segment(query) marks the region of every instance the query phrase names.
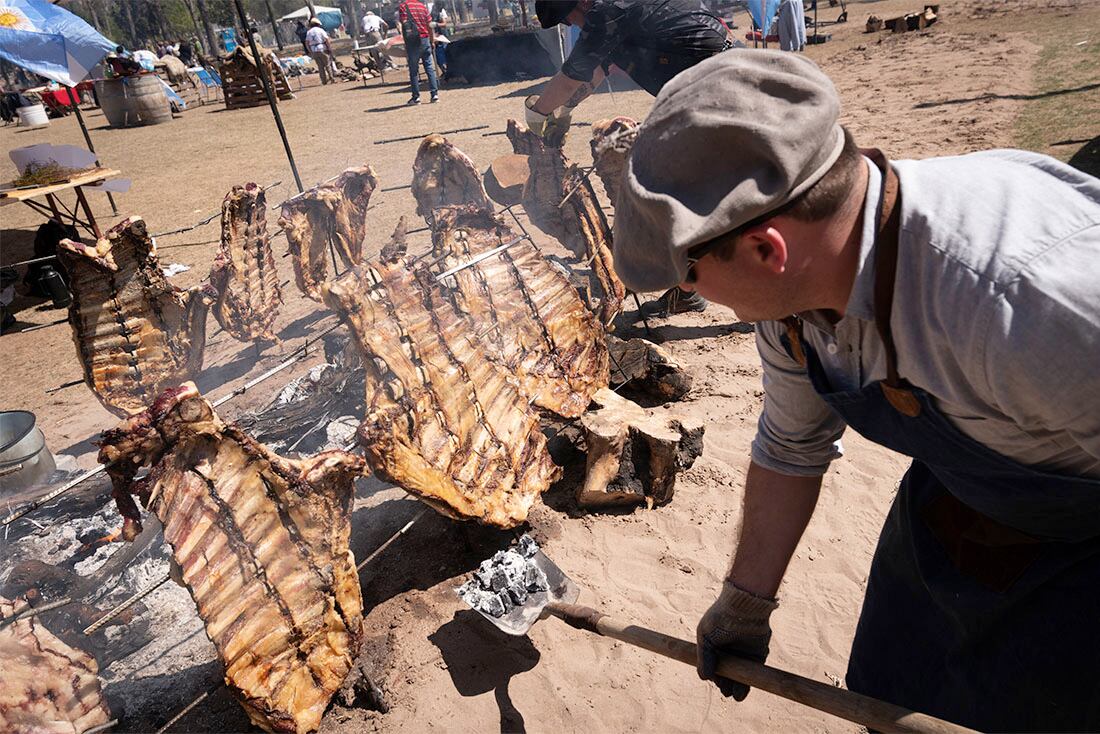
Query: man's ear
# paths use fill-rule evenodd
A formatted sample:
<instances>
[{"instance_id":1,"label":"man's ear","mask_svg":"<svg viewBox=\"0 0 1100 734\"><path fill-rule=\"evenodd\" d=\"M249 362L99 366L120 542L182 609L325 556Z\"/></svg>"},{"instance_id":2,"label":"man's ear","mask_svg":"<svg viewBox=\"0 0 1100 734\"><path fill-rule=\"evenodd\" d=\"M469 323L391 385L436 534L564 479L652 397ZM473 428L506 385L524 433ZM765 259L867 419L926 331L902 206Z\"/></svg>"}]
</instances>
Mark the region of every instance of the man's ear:
<instances>
[{"instance_id":1,"label":"man's ear","mask_svg":"<svg viewBox=\"0 0 1100 734\"><path fill-rule=\"evenodd\" d=\"M775 226L774 219L754 226L743 233L737 246L751 262L765 268L776 275L784 273L788 260L788 249L786 241L783 235Z\"/></svg>"}]
</instances>

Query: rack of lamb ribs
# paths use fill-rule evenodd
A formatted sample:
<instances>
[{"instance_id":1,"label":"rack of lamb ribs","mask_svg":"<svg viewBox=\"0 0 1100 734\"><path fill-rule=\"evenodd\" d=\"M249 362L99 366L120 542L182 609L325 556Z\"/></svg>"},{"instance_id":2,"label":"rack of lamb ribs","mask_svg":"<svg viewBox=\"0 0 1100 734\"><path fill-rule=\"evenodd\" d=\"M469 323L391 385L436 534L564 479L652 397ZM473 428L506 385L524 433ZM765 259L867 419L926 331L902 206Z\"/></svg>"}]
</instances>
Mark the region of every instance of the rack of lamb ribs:
<instances>
[{"instance_id":1,"label":"rack of lamb ribs","mask_svg":"<svg viewBox=\"0 0 1100 734\"><path fill-rule=\"evenodd\" d=\"M231 424L224 423L190 382L164 392L149 409L103 434L99 460L108 466L118 507L124 518L123 537L133 539L140 530L140 516L133 494L162 521L163 532L225 670L225 682L256 725L270 732L313 732L319 727L325 708L352 669L363 639L362 599L354 559L349 547L353 479L364 472L363 459L342 451L327 451L299 462L278 456ZM142 466L153 467L143 479L134 480Z\"/></svg>"},{"instance_id":2,"label":"rack of lamb ribs","mask_svg":"<svg viewBox=\"0 0 1100 734\"><path fill-rule=\"evenodd\" d=\"M469 316L490 354L518 379L522 390L536 405L568 419L583 415L595 392L609 383L609 363L604 331L564 274L545 259L530 241L526 239L445 279L457 287L444 291L457 310ZM516 234L491 212L470 207L448 207L435 210L437 227L433 235L433 255L444 258L442 267L451 268L516 239Z\"/></svg>"},{"instance_id":3,"label":"rack of lamb ribs","mask_svg":"<svg viewBox=\"0 0 1100 734\"><path fill-rule=\"evenodd\" d=\"M484 188L482 178L471 159L443 137L436 133L425 137L418 149L413 168L412 192L417 204L417 213L423 217L430 228L435 228L434 210L443 207L457 205L468 205L491 211L493 207Z\"/></svg>"},{"instance_id":4,"label":"rack of lamb ribs","mask_svg":"<svg viewBox=\"0 0 1100 734\"><path fill-rule=\"evenodd\" d=\"M578 258L589 263L599 289L598 318L608 327L622 310L625 289L614 270L612 256L612 232L593 188L582 169L568 161L561 148L547 145L542 138L514 120L508 119L506 133L516 154L527 156L530 174L524 187L522 203L530 219L545 233L557 239Z\"/></svg>"},{"instance_id":5,"label":"rack of lamb ribs","mask_svg":"<svg viewBox=\"0 0 1100 734\"><path fill-rule=\"evenodd\" d=\"M506 369L490 359L472 321L456 309L425 264L407 259L399 242L387 244L378 260L366 261L323 287L325 302L347 323L364 357L366 375L365 416L358 435L370 466L382 476L408 490L446 516L507 528L522 524L535 501L561 473L550 458L538 416Z\"/></svg>"},{"instance_id":6,"label":"rack of lamb ribs","mask_svg":"<svg viewBox=\"0 0 1100 734\"><path fill-rule=\"evenodd\" d=\"M207 313L215 294L208 285L183 291L168 283L159 265L154 244L141 217L131 217L118 224L93 246L67 239L59 243L58 255L70 275L70 288L74 297L69 310L69 320L86 382L109 412L123 417L144 410L165 387L192 379L201 371L206 337L205 332Z\"/></svg>"},{"instance_id":7,"label":"rack of lamb ribs","mask_svg":"<svg viewBox=\"0 0 1100 734\"><path fill-rule=\"evenodd\" d=\"M332 181L318 186L288 200L282 206L279 224L285 229L298 286L308 298L321 301L321 285L328 277L330 243L346 267L352 267L362 261L362 245L365 234L365 219L371 195L378 185L378 179L372 167L367 165L346 170Z\"/></svg>"},{"instance_id":8,"label":"rack of lamb ribs","mask_svg":"<svg viewBox=\"0 0 1100 734\"><path fill-rule=\"evenodd\" d=\"M232 336L240 341L277 340L273 328L282 299L278 275L267 232L265 191L253 182L242 186L234 186L223 201L221 243L210 273L210 282L219 295L213 309L216 320Z\"/></svg>"},{"instance_id":9,"label":"rack of lamb ribs","mask_svg":"<svg viewBox=\"0 0 1100 734\"><path fill-rule=\"evenodd\" d=\"M106 724L111 716L102 692L95 658L64 643L43 626L37 617L32 616L0 627L0 658L3 662L3 673L0 677L0 731L16 734L81 734L89 729ZM0 597L0 617L6 619L26 609L27 605Z\"/></svg>"}]
</instances>

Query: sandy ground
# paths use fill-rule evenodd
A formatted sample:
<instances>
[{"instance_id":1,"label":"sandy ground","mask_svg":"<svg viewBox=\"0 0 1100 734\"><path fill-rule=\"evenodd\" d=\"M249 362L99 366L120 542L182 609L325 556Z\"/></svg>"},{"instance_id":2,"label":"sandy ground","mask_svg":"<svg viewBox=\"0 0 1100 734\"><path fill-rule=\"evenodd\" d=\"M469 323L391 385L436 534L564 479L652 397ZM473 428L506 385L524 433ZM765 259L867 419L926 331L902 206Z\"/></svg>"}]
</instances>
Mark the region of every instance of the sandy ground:
<instances>
[{"instance_id":1,"label":"sandy ground","mask_svg":"<svg viewBox=\"0 0 1100 734\"><path fill-rule=\"evenodd\" d=\"M363 573L369 659L393 709L385 715L334 705L322 726L325 732L582 731L856 730L855 726L757 691L740 705L723 699L688 667L546 620L526 638L507 638L461 606L452 590L484 558L512 536L454 523L429 512ZM704 455L681 478L672 504L655 510L600 515L577 511L570 498L580 476L572 469L531 515L530 530L562 568L585 589L580 601L641 625L687 638L715 594L736 538L741 488L762 394L753 338L732 312L715 306L704 314L672 318L655 329L657 338L694 374L694 388L677 409L708 422ZM1100 28L1100 7L1084 0L942 4L940 23L923 33L863 35L867 13L884 17L920 8L907 0L849 4L850 23L827 28L834 40L807 51L834 79L844 100L843 120L862 144L882 147L892 158L938 155L1011 145L1014 119L1026 102L1040 49L1029 30L1068 13L1081 15L1081 28ZM369 252L383 244L400 215L416 216L408 186L417 140L378 144L385 139L486 125L450 138L482 167L511 148L500 131L542 81L444 89L440 104L405 108L406 86L346 83L322 88L311 78L295 100L279 105L302 177L308 186L364 161L376 167L383 190L372 201ZM770 663L822 682L841 682L875 539L905 464L901 459L850 434L845 456L826 477L820 504L782 587ZM155 233L189 225L217 211L224 193L236 182L281 183L268 194L273 205L295 191L270 112L266 108L229 112L215 106L190 111L164 125L112 131L97 110L86 114L101 159L133 179L133 190L118 197L123 215L142 215ZM130 633L121 626L110 631L104 678L113 708L124 713L120 731L152 731L221 676L187 592L169 585L151 595L132 628L139 630L121 659L118 646ZM91 467L96 435L116 422L83 385L46 393L81 376L67 325L1 337L0 390L6 407L34 410L54 452ZM256 354L212 325L201 389L215 399L272 366L333 318L290 286L278 323L282 344ZM353 550L363 557L415 515L421 506L396 488L365 479L355 508ZM192 268L172 281L185 288L206 278L219 235L216 222L190 232L158 239L163 264L179 262ZM221 688L177 725L175 731L247 730L247 719ZM5 264L28 256L39 217L21 206L0 208L0 245ZM641 90L599 94L582 105L575 120L588 123L615 114L644 117L652 100ZM41 130L0 129L0 146L11 148L43 142L81 144L75 121L69 117ZM23 522L7 537L5 567L32 546L60 561L67 545ZM40 522L65 521L104 506L106 488L98 483L35 517ZM226 418L261 405L315 356L225 406ZM23 298L18 316L23 325L50 323L65 314ZM588 130L578 126L566 145L572 159L588 163ZM159 540L141 559L162 569L165 556ZM94 202L102 225L115 223L104 200ZM118 521L109 507L96 515L104 528ZM429 245L424 232L411 238L414 253ZM279 259L284 280L292 277L289 260ZM624 317L618 331L641 335ZM7 160L0 162L0 180L13 174ZM822 7L822 20L840 12Z\"/></svg>"}]
</instances>

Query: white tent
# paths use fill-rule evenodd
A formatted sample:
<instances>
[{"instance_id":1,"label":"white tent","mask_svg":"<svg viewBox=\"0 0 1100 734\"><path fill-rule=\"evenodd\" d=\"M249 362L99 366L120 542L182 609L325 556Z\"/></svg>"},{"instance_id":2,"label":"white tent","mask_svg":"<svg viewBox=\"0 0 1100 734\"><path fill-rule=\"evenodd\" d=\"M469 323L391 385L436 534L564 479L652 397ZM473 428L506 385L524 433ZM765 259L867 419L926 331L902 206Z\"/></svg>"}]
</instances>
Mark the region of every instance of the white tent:
<instances>
[{"instance_id":1,"label":"white tent","mask_svg":"<svg viewBox=\"0 0 1100 734\"><path fill-rule=\"evenodd\" d=\"M297 20L307 21L311 16L310 8L307 6L278 18L279 22L291 22ZM315 4L314 7L319 17L322 13L336 13L343 15L339 8L324 6Z\"/></svg>"}]
</instances>

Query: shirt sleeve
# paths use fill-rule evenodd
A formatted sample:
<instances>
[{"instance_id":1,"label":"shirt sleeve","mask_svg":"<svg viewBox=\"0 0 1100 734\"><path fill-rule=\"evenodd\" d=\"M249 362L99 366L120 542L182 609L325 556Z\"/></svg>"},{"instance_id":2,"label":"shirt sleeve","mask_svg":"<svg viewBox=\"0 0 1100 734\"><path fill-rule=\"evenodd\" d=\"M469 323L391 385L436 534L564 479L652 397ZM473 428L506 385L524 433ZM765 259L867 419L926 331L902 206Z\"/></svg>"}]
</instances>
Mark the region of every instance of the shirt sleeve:
<instances>
[{"instance_id":1,"label":"shirt sleeve","mask_svg":"<svg viewBox=\"0 0 1100 734\"><path fill-rule=\"evenodd\" d=\"M623 12L611 7L600 6L590 10L585 19L585 24L568 58L563 65L561 70L564 75L576 81L589 82L597 68L602 67L606 68L612 54L622 42L624 18Z\"/></svg>"},{"instance_id":2,"label":"shirt sleeve","mask_svg":"<svg viewBox=\"0 0 1100 734\"><path fill-rule=\"evenodd\" d=\"M1020 274L989 307L983 364L986 381L995 406L1035 440L1058 440L1067 443L1062 447L1067 455L1083 452L1100 462L1100 379L1097 368L1100 363L1100 298L1096 298L1096 284L1100 278L1100 224L1093 224L1052 246L1025 267Z\"/></svg>"},{"instance_id":3,"label":"shirt sleeve","mask_svg":"<svg viewBox=\"0 0 1100 734\"><path fill-rule=\"evenodd\" d=\"M780 336L785 330L780 322L769 321L756 324L756 342L762 361L765 396L764 407L759 420L757 434L752 444L751 456L754 463L781 474L795 476L821 476L826 472L831 461L842 456L841 437L846 426L842 419L827 406L814 390L804 367L791 357L781 343Z\"/></svg>"}]
</instances>

